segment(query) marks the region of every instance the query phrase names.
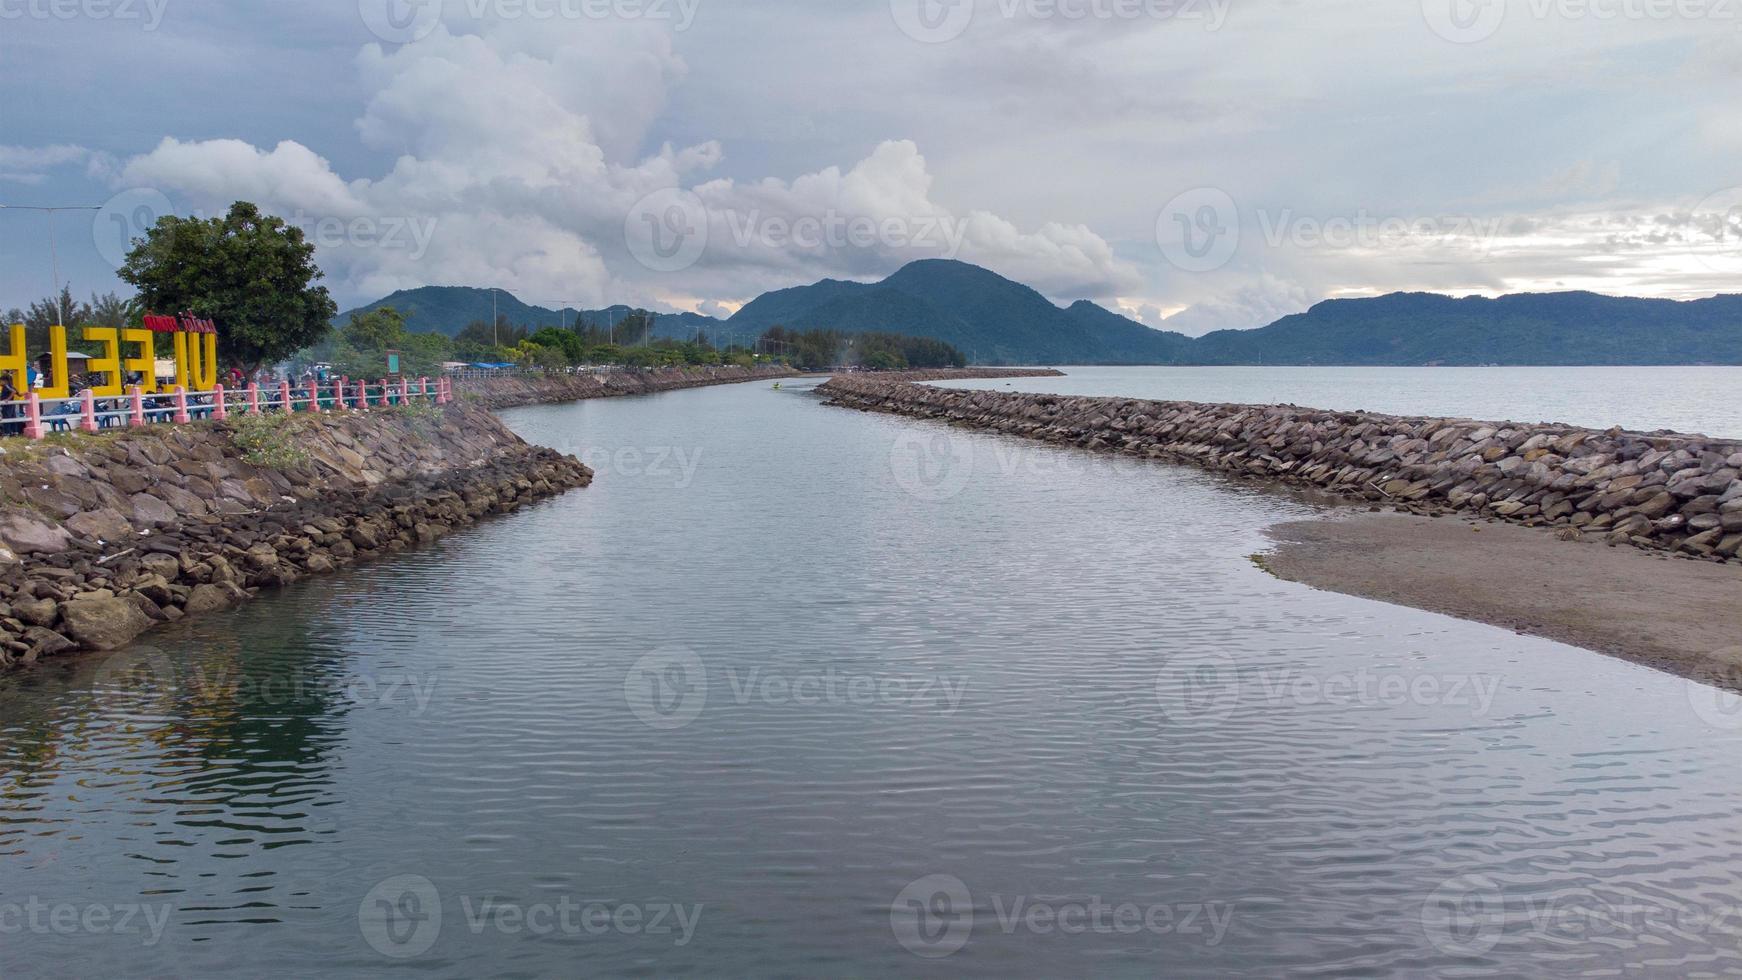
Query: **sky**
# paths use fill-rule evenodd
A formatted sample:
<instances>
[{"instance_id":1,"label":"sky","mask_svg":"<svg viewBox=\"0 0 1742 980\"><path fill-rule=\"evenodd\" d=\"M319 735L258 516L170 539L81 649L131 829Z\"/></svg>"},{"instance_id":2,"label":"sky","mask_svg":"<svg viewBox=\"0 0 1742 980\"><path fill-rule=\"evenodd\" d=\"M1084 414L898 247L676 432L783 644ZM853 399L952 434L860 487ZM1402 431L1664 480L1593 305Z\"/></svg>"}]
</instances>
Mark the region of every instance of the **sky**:
<instances>
[{"instance_id":1,"label":"sky","mask_svg":"<svg viewBox=\"0 0 1742 980\"><path fill-rule=\"evenodd\" d=\"M321 0L248 4L215 0L0 0L0 204L101 208L52 214L0 209L0 308L26 305L67 281L79 295L128 288L114 276L128 241L164 213L213 217L243 198L304 228L341 310L420 284L500 287L533 304L595 308L615 303L726 315L760 293L826 278L875 281L917 258L960 258L1029 284L1060 305L1086 298L1151 325L1190 333L1259 326L1324 299L1418 289L1459 295L1572 289L1685 299L1738 291L1742 264L1742 0L424 0Z\"/></svg>"}]
</instances>

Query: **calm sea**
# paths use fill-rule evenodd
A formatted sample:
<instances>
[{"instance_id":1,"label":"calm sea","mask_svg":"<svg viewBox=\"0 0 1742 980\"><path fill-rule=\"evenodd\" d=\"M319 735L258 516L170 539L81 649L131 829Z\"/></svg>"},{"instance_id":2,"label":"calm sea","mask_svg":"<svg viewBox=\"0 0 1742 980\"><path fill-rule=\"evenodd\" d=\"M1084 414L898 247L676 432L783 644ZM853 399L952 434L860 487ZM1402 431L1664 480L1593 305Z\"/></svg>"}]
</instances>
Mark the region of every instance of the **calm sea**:
<instances>
[{"instance_id":1,"label":"calm sea","mask_svg":"<svg viewBox=\"0 0 1742 980\"><path fill-rule=\"evenodd\" d=\"M595 486L406 553L151 635L149 645L0 677L0 974L8 976L1345 976L1712 975L1742 971L1742 720L1711 690L1554 642L1275 581L1252 564L1268 523L1315 514L1311 506L1172 466L1120 460L825 406L800 386L756 384L510 411L508 421L527 438L583 455L600 470ZM1735 374L1657 372L1663 386L1631 400L1606 384L1578 399L1579 372L1315 375L1104 370L1024 385L1124 393L1736 430Z\"/></svg>"}]
</instances>

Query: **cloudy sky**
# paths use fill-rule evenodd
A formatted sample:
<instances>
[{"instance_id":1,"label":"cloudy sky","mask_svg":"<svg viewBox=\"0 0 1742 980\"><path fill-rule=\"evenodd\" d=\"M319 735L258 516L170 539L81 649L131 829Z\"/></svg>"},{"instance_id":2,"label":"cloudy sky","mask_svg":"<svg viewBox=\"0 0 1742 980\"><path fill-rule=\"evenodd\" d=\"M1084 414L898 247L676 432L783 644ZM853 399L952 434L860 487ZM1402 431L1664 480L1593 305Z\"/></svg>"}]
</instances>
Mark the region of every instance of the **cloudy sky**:
<instances>
[{"instance_id":1,"label":"cloudy sky","mask_svg":"<svg viewBox=\"0 0 1742 980\"><path fill-rule=\"evenodd\" d=\"M112 273L126 237L164 211L208 215L246 198L306 228L341 309L425 283L496 286L543 305L630 304L724 314L763 291L828 277L873 280L918 257L960 257L1029 284L1061 304L1083 298L1186 333L1259 325L1328 297L1420 289L1460 294L1562 289L1687 298L1742 288L1742 0L405 0L327 0L242 4L217 0L0 0L0 204L105 206L101 212L0 212L0 308L52 291L51 228L61 278L81 293L122 288Z\"/></svg>"}]
</instances>

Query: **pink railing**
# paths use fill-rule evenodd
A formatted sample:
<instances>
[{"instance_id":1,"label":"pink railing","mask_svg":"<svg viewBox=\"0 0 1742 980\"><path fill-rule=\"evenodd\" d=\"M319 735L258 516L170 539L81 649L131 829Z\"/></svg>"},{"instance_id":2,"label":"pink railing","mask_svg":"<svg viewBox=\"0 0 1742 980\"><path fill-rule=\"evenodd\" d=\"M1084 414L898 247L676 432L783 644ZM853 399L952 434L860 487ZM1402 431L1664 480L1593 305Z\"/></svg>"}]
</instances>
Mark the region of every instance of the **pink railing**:
<instances>
[{"instance_id":1,"label":"pink railing","mask_svg":"<svg viewBox=\"0 0 1742 980\"><path fill-rule=\"evenodd\" d=\"M66 399L41 399L34 390L21 400L0 402L0 435L41 439L50 432L77 429L87 432L152 424L184 424L199 419L225 420L232 414L231 401L235 394L218 385L209 391L188 392L179 387L147 396L136 386L130 386L126 395L97 398L88 390ZM409 378L394 382L310 382L294 386L287 381L265 389L250 382L235 410L248 414L368 410L418 402L446 405L453 399L448 378L419 378L414 385Z\"/></svg>"}]
</instances>

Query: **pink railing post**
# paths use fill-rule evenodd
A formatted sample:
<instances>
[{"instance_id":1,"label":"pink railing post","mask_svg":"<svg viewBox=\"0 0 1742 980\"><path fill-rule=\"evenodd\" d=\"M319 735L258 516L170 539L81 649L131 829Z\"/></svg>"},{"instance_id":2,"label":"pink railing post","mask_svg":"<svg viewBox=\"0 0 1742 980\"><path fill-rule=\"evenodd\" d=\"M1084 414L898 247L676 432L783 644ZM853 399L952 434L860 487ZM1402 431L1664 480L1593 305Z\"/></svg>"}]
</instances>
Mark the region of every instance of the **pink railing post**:
<instances>
[{"instance_id":1,"label":"pink railing post","mask_svg":"<svg viewBox=\"0 0 1742 980\"><path fill-rule=\"evenodd\" d=\"M226 404L225 390L222 384L215 384L213 391L213 419L220 421L227 420L228 415Z\"/></svg>"},{"instance_id":2,"label":"pink railing post","mask_svg":"<svg viewBox=\"0 0 1742 980\"><path fill-rule=\"evenodd\" d=\"M26 396L26 420L24 428L24 436L34 440L40 440L45 436L41 420L40 398L35 391L29 391Z\"/></svg>"},{"instance_id":3,"label":"pink railing post","mask_svg":"<svg viewBox=\"0 0 1742 980\"><path fill-rule=\"evenodd\" d=\"M187 393L184 387L177 385L174 392L175 402L175 409L173 420L175 424L186 424L190 422L190 417L188 411Z\"/></svg>"},{"instance_id":4,"label":"pink railing post","mask_svg":"<svg viewBox=\"0 0 1742 980\"><path fill-rule=\"evenodd\" d=\"M280 381L280 397L283 409L286 413L290 413L294 411L292 400L291 386L288 380Z\"/></svg>"},{"instance_id":5,"label":"pink railing post","mask_svg":"<svg viewBox=\"0 0 1742 980\"><path fill-rule=\"evenodd\" d=\"M382 408L391 406L391 384L384 378L381 385L381 394L379 404Z\"/></svg>"},{"instance_id":6,"label":"pink railing post","mask_svg":"<svg viewBox=\"0 0 1742 980\"><path fill-rule=\"evenodd\" d=\"M400 402L402 405L408 403L410 398L410 383L408 378L402 377L400 387Z\"/></svg>"},{"instance_id":7,"label":"pink railing post","mask_svg":"<svg viewBox=\"0 0 1742 980\"><path fill-rule=\"evenodd\" d=\"M97 432L99 427L95 416L94 393L88 388L81 393L81 417L80 428L87 433Z\"/></svg>"},{"instance_id":8,"label":"pink railing post","mask_svg":"<svg viewBox=\"0 0 1742 980\"><path fill-rule=\"evenodd\" d=\"M357 394L355 400L355 407L359 410L366 410L368 407L367 392L367 386L365 381L359 381L357 387Z\"/></svg>"},{"instance_id":9,"label":"pink railing post","mask_svg":"<svg viewBox=\"0 0 1742 980\"><path fill-rule=\"evenodd\" d=\"M309 385L309 394L310 398L309 411L317 413L321 411L319 396L319 384L317 379L311 379Z\"/></svg>"},{"instance_id":10,"label":"pink railing post","mask_svg":"<svg viewBox=\"0 0 1742 980\"><path fill-rule=\"evenodd\" d=\"M420 397L427 400L429 396L429 379L425 376L419 378L420 390Z\"/></svg>"},{"instance_id":11,"label":"pink railing post","mask_svg":"<svg viewBox=\"0 0 1742 980\"><path fill-rule=\"evenodd\" d=\"M335 408L339 411L343 411L348 407L346 401L346 390L347 384L346 379L342 377L335 382Z\"/></svg>"},{"instance_id":12,"label":"pink railing post","mask_svg":"<svg viewBox=\"0 0 1742 980\"><path fill-rule=\"evenodd\" d=\"M247 392L248 410L249 414L259 415L261 412L258 383L250 381L247 387Z\"/></svg>"},{"instance_id":13,"label":"pink railing post","mask_svg":"<svg viewBox=\"0 0 1742 980\"><path fill-rule=\"evenodd\" d=\"M449 378L443 377L438 380L436 401L438 405L443 405L447 404L451 396L451 390Z\"/></svg>"},{"instance_id":14,"label":"pink railing post","mask_svg":"<svg viewBox=\"0 0 1742 980\"><path fill-rule=\"evenodd\" d=\"M130 414L128 422L130 427L140 427L146 424L144 414L142 389L138 384L130 387Z\"/></svg>"}]
</instances>

